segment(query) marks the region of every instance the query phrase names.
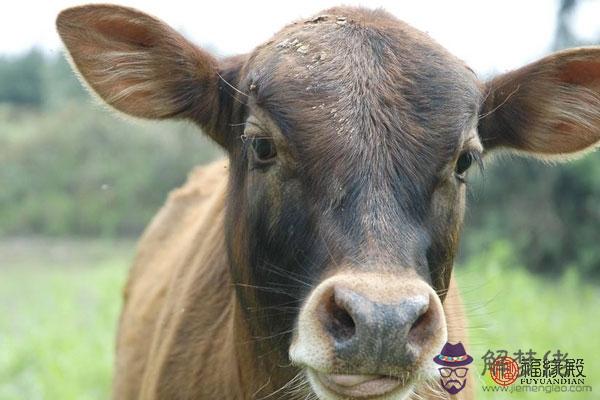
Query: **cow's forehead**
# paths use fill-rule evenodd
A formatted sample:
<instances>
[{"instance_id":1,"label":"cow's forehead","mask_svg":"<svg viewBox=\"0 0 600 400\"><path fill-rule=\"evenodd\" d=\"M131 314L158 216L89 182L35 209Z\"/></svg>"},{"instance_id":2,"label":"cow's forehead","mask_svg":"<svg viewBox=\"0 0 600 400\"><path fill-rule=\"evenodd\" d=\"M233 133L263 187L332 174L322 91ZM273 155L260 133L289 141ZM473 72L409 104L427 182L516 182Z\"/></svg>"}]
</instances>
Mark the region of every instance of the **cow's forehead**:
<instances>
[{"instance_id":1,"label":"cow's forehead","mask_svg":"<svg viewBox=\"0 0 600 400\"><path fill-rule=\"evenodd\" d=\"M476 77L464 64L423 33L396 19L385 11L354 8L334 8L323 12L314 17L296 22L284 28L269 42L256 49L249 62L247 84L253 83L259 87L258 99L284 122L318 121L322 116L331 126L332 118L336 120L335 127L339 134L348 135L354 130L370 130L369 113L382 113L375 120L383 123L394 116L385 113L393 113L402 123L407 134L439 133L448 130L457 131L465 121L467 113L473 116L479 103L480 91ZM310 113L313 118L305 118L305 113Z\"/></svg>"},{"instance_id":2,"label":"cow's forehead","mask_svg":"<svg viewBox=\"0 0 600 400\"><path fill-rule=\"evenodd\" d=\"M452 157L463 133L476 115L481 95L478 81L472 71L425 34L396 19L385 11L354 8L334 8L287 26L270 41L256 49L249 60L245 87L255 87L256 102L268 112L299 149L322 161L336 154L352 155L350 162L395 158L402 159L409 169L418 164L434 165ZM344 162L338 159L334 167L345 169Z\"/></svg>"}]
</instances>

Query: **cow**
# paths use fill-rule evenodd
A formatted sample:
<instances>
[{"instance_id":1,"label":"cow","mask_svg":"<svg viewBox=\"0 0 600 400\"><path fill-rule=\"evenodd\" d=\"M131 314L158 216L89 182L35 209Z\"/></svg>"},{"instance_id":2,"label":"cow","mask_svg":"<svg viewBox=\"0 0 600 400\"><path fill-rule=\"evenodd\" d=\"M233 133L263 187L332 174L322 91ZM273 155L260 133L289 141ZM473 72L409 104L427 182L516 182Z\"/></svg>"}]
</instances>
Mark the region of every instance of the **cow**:
<instances>
[{"instance_id":1,"label":"cow","mask_svg":"<svg viewBox=\"0 0 600 400\"><path fill-rule=\"evenodd\" d=\"M600 48L590 47L565 50L483 82L467 66L426 35L384 11L349 7L331 8L305 20L295 21L247 54L219 58L194 45L162 21L133 9L111 5L90 5L65 9L57 18L57 27L73 66L92 93L121 113L145 119L181 119L193 122L226 152L226 159L193 171L182 188L175 190L144 233L124 293L124 304L118 330L113 395L115 399L379 399L438 398L450 395L441 389L434 359L446 342L468 346L465 317L452 270L463 219L468 171L499 152L512 152L545 160L567 160L594 148L600 140ZM452 398L473 398L472 384Z\"/></svg>"}]
</instances>

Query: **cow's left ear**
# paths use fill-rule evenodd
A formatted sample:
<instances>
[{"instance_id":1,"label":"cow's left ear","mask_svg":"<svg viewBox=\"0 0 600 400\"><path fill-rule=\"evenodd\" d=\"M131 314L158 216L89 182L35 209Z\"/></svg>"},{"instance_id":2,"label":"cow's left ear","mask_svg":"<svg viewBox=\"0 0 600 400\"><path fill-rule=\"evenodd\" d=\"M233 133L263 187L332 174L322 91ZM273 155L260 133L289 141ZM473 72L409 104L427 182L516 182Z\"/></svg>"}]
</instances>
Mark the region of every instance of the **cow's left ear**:
<instances>
[{"instance_id":1,"label":"cow's left ear","mask_svg":"<svg viewBox=\"0 0 600 400\"><path fill-rule=\"evenodd\" d=\"M227 103L219 82L223 74L232 79L232 71L242 65L237 57L219 62L214 56L190 43L181 35L160 20L131 8L109 5L88 5L65 10L57 17L57 29L71 57L72 63L88 86L107 103L116 109L132 116L154 119L177 118L189 118L199 123L208 135L225 148L228 140L222 128L228 126Z\"/></svg>"},{"instance_id":2,"label":"cow's left ear","mask_svg":"<svg viewBox=\"0 0 600 400\"><path fill-rule=\"evenodd\" d=\"M478 130L486 151L501 148L523 152L539 158L562 160L599 145L600 139L600 47L573 49L559 52L519 69L499 76L487 83L487 92L481 112Z\"/></svg>"}]
</instances>

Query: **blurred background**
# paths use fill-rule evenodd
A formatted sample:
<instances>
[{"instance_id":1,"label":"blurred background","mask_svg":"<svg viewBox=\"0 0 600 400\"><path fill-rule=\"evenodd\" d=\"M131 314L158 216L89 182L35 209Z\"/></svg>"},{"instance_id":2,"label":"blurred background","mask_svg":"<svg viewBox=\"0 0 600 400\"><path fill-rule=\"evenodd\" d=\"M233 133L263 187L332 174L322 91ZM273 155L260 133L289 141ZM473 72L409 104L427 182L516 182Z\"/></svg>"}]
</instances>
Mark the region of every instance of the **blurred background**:
<instances>
[{"instance_id":1,"label":"blurred background","mask_svg":"<svg viewBox=\"0 0 600 400\"><path fill-rule=\"evenodd\" d=\"M4 2L0 16L0 399L103 399L109 397L115 327L121 303L121 290L138 236L166 198L168 192L182 183L191 167L223 155L190 124L130 121L119 117L94 102L82 88L64 59L53 21L61 9L81 2L55 0L38 3L32 1ZM586 382L600 392L600 373L597 311L600 307L600 153L593 153L571 164L552 165L516 158L498 160L486 166L483 176L470 176L469 205L457 273L470 319L471 343L468 349L475 359L477 387L489 381L480 375L485 350L560 350L585 361ZM472 66L482 78L517 67L561 48L600 43L600 1L589 0L444 2L440 1L404 1L342 2L384 8L426 32ZM301 1L294 4L220 1L207 3L119 1L157 15L198 43L220 56L249 51L294 18L305 17L337 3L333 1ZM566 398L564 394L520 394L522 398ZM576 393L572 398L593 398L592 393ZM480 393L482 399L493 395Z\"/></svg>"}]
</instances>

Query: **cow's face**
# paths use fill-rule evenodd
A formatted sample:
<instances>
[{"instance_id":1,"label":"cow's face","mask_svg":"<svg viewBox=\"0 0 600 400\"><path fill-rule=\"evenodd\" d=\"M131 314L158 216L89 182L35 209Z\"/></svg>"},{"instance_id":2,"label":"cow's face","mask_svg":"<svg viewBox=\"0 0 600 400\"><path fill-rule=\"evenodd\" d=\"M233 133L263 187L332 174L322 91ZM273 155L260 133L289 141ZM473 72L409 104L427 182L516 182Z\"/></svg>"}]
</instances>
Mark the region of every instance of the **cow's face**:
<instances>
[{"instance_id":1,"label":"cow's face","mask_svg":"<svg viewBox=\"0 0 600 400\"><path fill-rule=\"evenodd\" d=\"M234 276L243 286L239 291L242 304L255 311L250 313L256 336L278 337L277 343L295 364L305 368L318 393L370 393L373 378L343 391L346 375L380 376L379 394L410 382L422 371L436 371L431 360L447 339L441 302L449 281L463 212L467 169L482 157L483 148L475 131L481 94L475 74L424 35L380 12L330 10L316 18L291 25L251 54L235 86L247 95L240 97L240 130L231 159L232 171L228 238Z\"/></svg>"},{"instance_id":2,"label":"cow's face","mask_svg":"<svg viewBox=\"0 0 600 400\"><path fill-rule=\"evenodd\" d=\"M59 31L83 77L98 94L117 109L133 115L152 118L180 117L194 120L230 154L231 171L226 236L232 273L242 311L255 343L258 360L276 359L265 367L303 370L313 392L323 399L354 398L403 398L416 381L436 376L431 360L446 340L446 318L442 305L449 282L464 209L467 170L492 149L502 147L549 157L579 152L595 144L600 137L600 50L582 49L558 54L484 84L479 83L472 72L425 35L381 11L343 8L328 10L311 19L292 24L250 54L219 61L194 46L159 21L131 9L107 6L89 6L65 11L58 20ZM288 356L295 367L284 367Z\"/></svg>"}]
</instances>

